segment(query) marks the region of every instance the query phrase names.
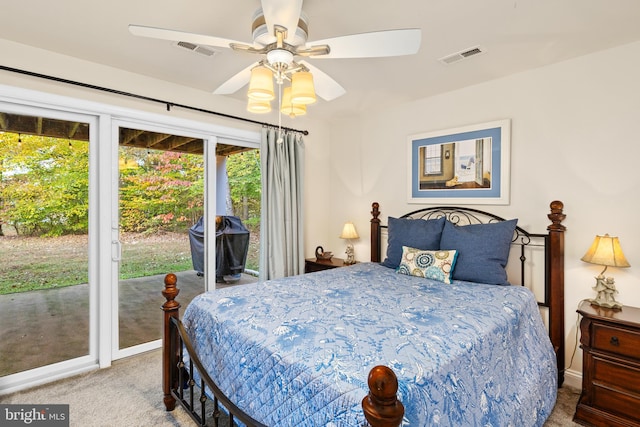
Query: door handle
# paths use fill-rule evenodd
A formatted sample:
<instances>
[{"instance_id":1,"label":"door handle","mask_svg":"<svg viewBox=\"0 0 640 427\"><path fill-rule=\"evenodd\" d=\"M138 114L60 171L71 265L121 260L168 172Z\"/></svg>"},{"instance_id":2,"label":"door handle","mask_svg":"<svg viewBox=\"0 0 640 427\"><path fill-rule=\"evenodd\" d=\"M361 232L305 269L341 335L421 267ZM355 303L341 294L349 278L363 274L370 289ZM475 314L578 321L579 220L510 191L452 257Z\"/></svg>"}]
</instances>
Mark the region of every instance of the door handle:
<instances>
[{"instance_id":1,"label":"door handle","mask_svg":"<svg viewBox=\"0 0 640 427\"><path fill-rule=\"evenodd\" d=\"M121 256L122 254L122 246L119 240L112 240L112 261L116 262L120 262L122 258Z\"/></svg>"}]
</instances>

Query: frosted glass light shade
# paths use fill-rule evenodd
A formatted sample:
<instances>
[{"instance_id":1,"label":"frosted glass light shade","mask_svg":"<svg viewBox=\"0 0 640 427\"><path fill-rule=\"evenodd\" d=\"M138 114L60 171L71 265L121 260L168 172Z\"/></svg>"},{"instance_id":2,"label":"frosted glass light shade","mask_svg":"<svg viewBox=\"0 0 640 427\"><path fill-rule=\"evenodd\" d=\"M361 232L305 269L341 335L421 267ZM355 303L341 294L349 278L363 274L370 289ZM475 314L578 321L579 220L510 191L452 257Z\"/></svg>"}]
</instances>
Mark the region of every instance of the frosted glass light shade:
<instances>
[{"instance_id":1,"label":"frosted glass light shade","mask_svg":"<svg viewBox=\"0 0 640 427\"><path fill-rule=\"evenodd\" d=\"M252 99L264 101L269 101L275 98L273 83L273 72L264 66L257 66L252 69L248 92L247 93L248 97Z\"/></svg>"},{"instance_id":2,"label":"frosted glass light shade","mask_svg":"<svg viewBox=\"0 0 640 427\"><path fill-rule=\"evenodd\" d=\"M294 117L306 114L306 105L298 104L293 104L291 101L291 87L289 86L284 88L283 93L281 109L281 112L288 115L293 118Z\"/></svg>"},{"instance_id":3,"label":"frosted glass light shade","mask_svg":"<svg viewBox=\"0 0 640 427\"><path fill-rule=\"evenodd\" d=\"M316 98L313 77L311 72L301 71L294 73L291 77L291 85L292 89L291 96L291 100L293 104L300 104L307 105L316 102Z\"/></svg>"},{"instance_id":4,"label":"frosted glass light shade","mask_svg":"<svg viewBox=\"0 0 640 427\"><path fill-rule=\"evenodd\" d=\"M267 113L271 111L271 105L269 101L256 100L249 98L248 100L247 111L253 113L262 114Z\"/></svg>"}]
</instances>

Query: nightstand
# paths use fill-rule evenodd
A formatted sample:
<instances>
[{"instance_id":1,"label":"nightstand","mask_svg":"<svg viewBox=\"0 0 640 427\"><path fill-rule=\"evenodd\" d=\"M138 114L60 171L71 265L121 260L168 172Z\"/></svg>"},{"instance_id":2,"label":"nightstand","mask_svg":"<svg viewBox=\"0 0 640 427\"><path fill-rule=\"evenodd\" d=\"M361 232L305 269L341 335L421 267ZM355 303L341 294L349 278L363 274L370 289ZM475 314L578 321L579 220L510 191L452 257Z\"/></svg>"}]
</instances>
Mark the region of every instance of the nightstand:
<instances>
[{"instance_id":1,"label":"nightstand","mask_svg":"<svg viewBox=\"0 0 640 427\"><path fill-rule=\"evenodd\" d=\"M329 260L324 260L312 258L305 259L305 273L308 273L325 270L342 267L349 266L345 264L343 259L333 257Z\"/></svg>"},{"instance_id":2,"label":"nightstand","mask_svg":"<svg viewBox=\"0 0 640 427\"><path fill-rule=\"evenodd\" d=\"M580 341L583 352L583 368L582 391L574 417L575 422L589 426L607 427L624 426L640 426L640 308L623 306L622 310L613 310L591 305L588 301L583 301L577 310L583 317L580 324L581 337Z\"/></svg>"}]
</instances>

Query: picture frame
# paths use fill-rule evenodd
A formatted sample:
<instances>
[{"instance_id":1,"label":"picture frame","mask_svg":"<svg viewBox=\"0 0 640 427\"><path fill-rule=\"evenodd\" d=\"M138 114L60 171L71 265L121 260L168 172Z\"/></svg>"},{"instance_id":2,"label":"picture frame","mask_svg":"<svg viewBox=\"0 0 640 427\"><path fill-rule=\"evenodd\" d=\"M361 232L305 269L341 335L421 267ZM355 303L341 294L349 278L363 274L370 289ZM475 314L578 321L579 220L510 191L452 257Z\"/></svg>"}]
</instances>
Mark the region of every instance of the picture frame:
<instances>
[{"instance_id":1,"label":"picture frame","mask_svg":"<svg viewBox=\"0 0 640 427\"><path fill-rule=\"evenodd\" d=\"M412 135L408 136L408 203L433 204L454 204L465 205L469 204L508 205L510 201L510 118L495 121Z\"/></svg>"}]
</instances>

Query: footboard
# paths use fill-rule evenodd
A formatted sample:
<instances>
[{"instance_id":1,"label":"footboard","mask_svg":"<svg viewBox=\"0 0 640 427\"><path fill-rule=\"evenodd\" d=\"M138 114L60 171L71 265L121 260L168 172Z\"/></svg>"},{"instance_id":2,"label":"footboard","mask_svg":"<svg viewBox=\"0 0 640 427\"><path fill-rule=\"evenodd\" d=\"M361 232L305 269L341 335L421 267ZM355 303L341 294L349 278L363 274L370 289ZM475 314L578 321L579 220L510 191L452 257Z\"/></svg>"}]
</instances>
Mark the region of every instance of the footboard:
<instances>
[{"instance_id":1,"label":"footboard","mask_svg":"<svg viewBox=\"0 0 640 427\"><path fill-rule=\"evenodd\" d=\"M217 420L221 417L229 416L229 425L233 427L235 418L248 426L260 427L264 426L235 405L219 388L213 378L216 374L207 372L195 352L188 336L179 318L180 305L175 299L179 293L177 286L177 278L175 274L167 274L164 280L165 287L162 292L166 300L162 307L164 314L163 357L163 385L164 403L167 411L173 411L177 402L184 408L198 425L203 426L207 424L207 412L215 421L214 425L218 425ZM396 374L387 366L376 366L370 372L368 378L369 394L363 398L362 405L365 417L372 427L399 427L404 414L404 407L397 397L398 384ZM205 388L212 393L211 400L205 393ZM188 360L185 364L185 350L188 355ZM194 378L200 377L199 386ZM224 411L221 410L220 405L224 406ZM206 405L211 405L210 410Z\"/></svg>"}]
</instances>

